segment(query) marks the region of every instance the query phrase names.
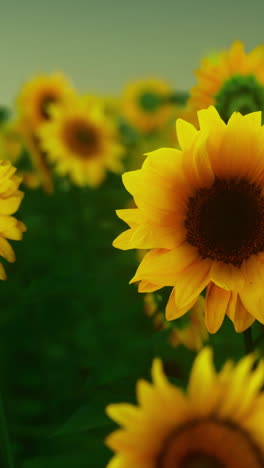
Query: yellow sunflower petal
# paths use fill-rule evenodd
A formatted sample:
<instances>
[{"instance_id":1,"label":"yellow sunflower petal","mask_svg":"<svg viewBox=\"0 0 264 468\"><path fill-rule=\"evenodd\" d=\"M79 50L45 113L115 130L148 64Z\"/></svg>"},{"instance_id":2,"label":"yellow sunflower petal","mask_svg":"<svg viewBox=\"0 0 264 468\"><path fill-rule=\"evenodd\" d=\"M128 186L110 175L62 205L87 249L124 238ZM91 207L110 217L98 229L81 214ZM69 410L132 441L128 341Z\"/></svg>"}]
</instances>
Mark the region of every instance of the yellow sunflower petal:
<instances>
[{"instance_id":1,"label":"yellow sunflower petal","mask_svg":"<svg viewBox=\"0 0 264 468\"><path fill-rule=\"evenodd\" d=\"M174 194L172 189L168 187L166 181L155 174L153 172L141 170L137 170L124 173L122 177L124 185L128 191L128 192L132 194L136 203L139 208L144 207L144 204L153 209L155 214L155 210L163 210L167 212L173 212L177 211L177 199Z\"/></svg>"},{"instance_id":2,"label":"yellow sunflower petal","mask_svg":"<svg viewBox=\"0 0 264 468\"><path fill-rule=\"evenodd\" d=\"M175 296L175 289L173 289L170 295L170 297L166 306L166 319L170 321L178 318L182 316L192 308L196 302L198 298L198 296L193 299L193 301L192 301L183 307L179 307L176 303Z\"/></svg>"},{"instance_id":3,"label":"yellow sunflower petal","mask_svg":"<svg viewBox=\"0 0 264 468\"><path fill-rule=\"evenodd\" d=\"M109 417L118 423L124 426L138 420L139 414L137 407L130 404L111 404L106 407L106 412Z\"/></svg>"},{"instance_id":4,"label":"yellow sunflower petal","mask_svg":"<svg viewBox=\"0 0 264 468\"><path fill-rule=\"evenodd\" d=\"M183 308L194 301L208 284L210 279L210 271L212 263L210 259L205 260L198 260L185 269L182 273L177 276L175 291L175 300L176 304L179 308Z\"/></svg>"},{"instance_id":5,"label":"yellow sunflower petal","mask_svg":"<svg viewBox=\"0 0 264 468\"><path fill-rule=\"evenodd\" d=\"M264 270L264 264L261 263L257 257L253 257L246 262L245 261L244 269L244 273L246 277L246 281L243 288L239 291L241 302L244 307L251 315L262 323L264 323L264 297L263 292Z\"/></svg>"},{"instance_id":6,"label":"yellow sunflower petal","mask_svg":"<svg viewBox=\"0 0 264 468\"><path fill-rule=\"evenodd\" d=\"M227 264L222 262L214 262L211 269L210 276L211 280L219 287L228 290L240 290L244 285L245 281L245 277L240 269L236 267L231 264Z\"/></svg>"},{"instance_id":7,"label":"yellow sunflower petal","mask_svg":"<svg viewBox=\"0 0 264 468\"><path fill-rule=\"evenodd\" d=\"M207 289L205 308L205 319L207 328L210 333L216 333L221 326L227 311L228 304L231 296L231 291L227 291L219 287L213 283L210 283Z\"/></svg>"},{"instance_id":8,"label":"yellow sunflower petal","mask_svg":"<svg viewBox=\"0 0 264 468\"><path fill-rule=\"evenodd\" d=\"M153 292L161 288L161 286L159 286L153 283L151 283L147 281L142 280L139 284L138 288L138 292L143 293Z\"/></svg>"},{"instance_id":9,"label":"yellow sunflower petal","mask_svg":"<svg viewBox=\"0 0 264 468\"><path fill-rule=\"evenodd\" d=\"M16 259L14 250L13 249L10 244L4 237L0 237L0 255L8 261L11 262L15 262Z\"/></svg>"},{"instance_id":10,"label":"yellow sunflower petal","mask_svg":"<svg viewBox=\"0 0 264 468\"><path fill-rule=\"evenodd\" d=\"M222 130L226 127L223 121L219 115L219 114L214 106L209 106L208 109L199 110L198 113L198 118L201 130L207 130L205 131L211 130L215 130L216 128L220 130Z\"/></svg>"},{"instance_id":11,"label":"yellow sunflower petal","mask_svg":"<svg viewBox=\"0 0 264 468\"><path fill-rule=\"evenodd\" d=\"M260 127L262 126L262 111L258 111L254 112L244 115L243 118L244 123L245 123L253 128Z\"/></svg>"},{"instance_id":12,"label":"yellow sunflower petal","mask_svg":"<svg viewBox=\"0 0 264 468\"><path fill-rule=\"evenodd\" d=\"M185 173L185 176L189 183L198 188L208 187L212 185L214 181L214 174L212 169L210 160L207 149L207 134L200 133L197 139L197 144L196 149L193 148L191 152L186 152L186 156L183 161L183 169Z\"/></svg>"},{"instance_id":13,"label":"yellow sunflower petal","mask_svg":"<svg viewBox=\"0 0 264 468\"><path fill-rule=\"evenodd\" d=\"M7 278L7 276L4 268L1 262L0 264L0 280L6 280Z\"/></svg>"},{"instance_id":14,"label":"yellow sunflower petal","mask_svg":"<svg viewBox=\"0 0 264 468\"><path fill-rule=\"evenodd\" d=\"M169 384L169 382L167 378L164 373L162 362L160 359L157 358L153 360L152 367L152 377L154 384L158 385L156 386L167 387Z\"/></svg>"},{"instance_id":15,"label":"yellow sunflower petal","mask_svg":"<svg viewBox=\"0 0 264 468\"><path fill-rule=\"evenodd\" d=\"M135 209L124 209L116 210L116 213L119 218L124 221L131 227L138 224L142 222L146 222L146 218L145 214L141 213L143 212L137 208L133 208Z\"/></svg>"},{"instance_id":16,"label":"yellow sunflower petal","mask_svg":"<svg viewBox=\"0 0 264 468\"><path fill-rule=\"evenodd\" d=\"M168 180L168 179L174 181L176 177L177 182L180 180L179 167L181 166L182 158L182 152L174 148L161 148L148 153L146 153L147 157L143 163L142 168L151 171Z\"/></svg>"},{"instance_id":17,"label":"yellow sunflower petal","mask_svg":"<svg viewBox=\"0 0 264 468\"><path fill-rule=\"evenodd\" d=\"M182 149L186 150L187 149L191 146L195 138L197 137L198 133L197 129L191 124L180 118L176 120L176 131L179 143Z\"/></svg>"},{"instance_id":18,"label":"yellow sunflower petal","mask_svg":"<svg viewBox=\"0 0 264 468\"><path fill-rule=\"evenodd\" d=\"M243 403L244 388L246 388L248 381L249 374L252 369L253 364L255 360L255 356L251 355L242 359L233 371L232 376L232 385L229 385L229 390L226 395L225 401L223 401L221 406L218 410L218 414L223 418L230 414L235 413L236 409L239 408L240 404Z\"/></svg>"},{"instance_id":19,"label":"yellow sunflower petal","mask_svg":"<svg viewBox=\"0 0 264 468\"><path fill-rule=\"evenodd\" d=\"M176 249L170 251L162 249L154 249L145 255L135 275L130 282L131 283L141 280L145 280L158 285L169 285L173 286L180 272L184 270L197 259L197 251L187 244L183 244Z\"/></svg>"},{"instance_id":20,"label":"yellow sunflower petal","mask_svg":"<svg viewBox=\"0 0 264 468\"><path fill-rule=\"evenodd\" d=\"M212 352L210 348L206 347L200 352L198 356L195 360L193 366L188 386L188 395L192 402L195 407L195 411L197 411L197 414L205 414L209 412L215 402L215 394L214 390L215 378L216 377L214 368L212 360Z\"/></svg>"},{"instance_id":21,"label":"yellow sunflower petal","mask_svg":"<svg viewBox=\"0 0 264 468\"><path fill-rule=\"evenodd\" d=\"M17 191L15 195L9 198L3 199L0 198L0 212L4 215L10 215L16 212L18 209L24 196L23 192Z\"/></svg>"},{"instance_id":22,"label":"yellow sunflower petal","mask_svg":"<svg viewBox=\"0 0 264 468\"><path fill-rule=\"evenodd\" d=\"M5 237L9 239L15 240L19 240L22 238L22 234L25 230L25 228L24 224L18 221L13 217L9 216L1 216L0 214L0 233Z\"/></svg>"},{"instance_id":23,"label":"yellow sunflower petal","mask_svg":"<svg viewBox=\"0 0 264 468\"><path fill-rule=\"evenodd\" d=\"M109 463L107 464L106 468L135 468L135 463L138 463L137 464L137 468L153 468L149 462L140 461L138 460L135 462L135 459L130 459L126 456L124 456L118 455L111 459Z\"/></svg>"},{"instance_id":24,"label":"yellow sunflower petal","mask_svg":"<svg viewBox=\"0 0 264 468\"><path fill-rule=\"evenodd\" d=\"M120 456L114 456L107 465L106 468L126 468L126 459Z\"/></svg>"},{"instance_id":25,"label":"yellow sunflower petal","mask_svg":"<svg viewBox=\"0 0 264 468\"><path fill-rule=\"evenodd\" d=\"M234 324L234 325L236 332L242 332L249 328L255 320L255 318L250 314L248 312L243 305L238 294L239 293L232 293L228 307L227 314Z\"/></svg>"},{"instance_id":26,"label":"yellow sunflower petal","mask_svg":"<svg viewBox=\"0 0 264 468\"><path fill-rule=\"evenodd\" d=\"M264 364L262 361L251 375L249 380L247 378L247 383L243 392L243 396L240 400L238 407L236 409L236 417L240 418L245 415L248 411L252 411L252 404L258 392L262 389L264 382Z\"/></svg>"}]
</instances>

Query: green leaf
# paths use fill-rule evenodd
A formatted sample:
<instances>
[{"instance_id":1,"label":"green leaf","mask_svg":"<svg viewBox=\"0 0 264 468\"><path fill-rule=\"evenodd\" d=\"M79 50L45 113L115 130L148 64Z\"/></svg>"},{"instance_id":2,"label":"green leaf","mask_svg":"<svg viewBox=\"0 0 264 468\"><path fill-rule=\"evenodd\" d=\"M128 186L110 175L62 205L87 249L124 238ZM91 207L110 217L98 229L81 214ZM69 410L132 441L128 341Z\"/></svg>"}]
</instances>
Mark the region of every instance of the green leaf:
<instances>
[{"instance_id":1,"label":"green leaf","mask_svg":"<svg viewBox=\"0 0 264 468\"><path fill-rule=\"evenodd\" d=\"M0 397L0 455L1 459L0 466L3 468L12 468L14 467L9 438L8 432L5 415L4 412L3 404L1 394Z\"/></svg>"}]
</instances>

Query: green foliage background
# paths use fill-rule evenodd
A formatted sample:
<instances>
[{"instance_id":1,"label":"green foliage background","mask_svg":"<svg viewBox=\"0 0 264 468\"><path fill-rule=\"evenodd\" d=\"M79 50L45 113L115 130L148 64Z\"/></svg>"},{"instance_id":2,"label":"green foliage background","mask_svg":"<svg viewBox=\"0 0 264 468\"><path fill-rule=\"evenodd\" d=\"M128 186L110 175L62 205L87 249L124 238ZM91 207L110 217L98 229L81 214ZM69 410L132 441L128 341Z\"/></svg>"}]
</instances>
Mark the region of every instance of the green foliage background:
<instances>
[{"instance_id":1,"label":"green foliage background","mask_svg":"<svg viewBox=\"0 0 264 468\"><path fill-rule=\"evenodd\" d=\"M149 378L152 359L157 355L163 359L167 374L180 385L186 385L194 354L182 347L173 350L167 343L167 330L153 332L150 320L143 314L143 296L137 293L136 287L128 284L138 264L135 252L121 252L111 246L113 239L126 227L116 216L114 210L126 206L129 198L118 176L109 175L106 182L97 190L81 189L57 183L54 195L48 196L41 190L27 191L18 216L29 228L22 242L13 243L17 254L16 264L6 266L9 280L0 284L1 298L0 331L1 360L0 365L3 407L0 416L1 429L0 434L0 466L6 468L104 468L112 453L103 444L104 437L116 427L106 416L104 409L109 402L135 401L135 382L140 377ZM218 367L228 357L238 358L244 353L242 336L235 333L227 319L219 334L211 337L210 341L215 350L215 359Z\"/></svg>"}]
</instances>

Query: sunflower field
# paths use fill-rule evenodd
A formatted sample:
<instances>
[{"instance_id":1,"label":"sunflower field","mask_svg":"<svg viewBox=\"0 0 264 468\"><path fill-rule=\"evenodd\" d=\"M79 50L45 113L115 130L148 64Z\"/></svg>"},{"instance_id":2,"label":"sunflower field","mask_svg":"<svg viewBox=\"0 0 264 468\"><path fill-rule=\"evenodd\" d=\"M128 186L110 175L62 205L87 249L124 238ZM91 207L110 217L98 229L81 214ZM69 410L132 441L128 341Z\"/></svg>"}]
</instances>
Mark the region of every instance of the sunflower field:
<instances>
[{"instance_id":1,"label":"sunflower field","mask_svg":"<svg viewBox=\"0 0 264 468\"><path fill-rule=\"evenodd\" d=\"M0 464L1 468L262 468L264 464L264 327L264 132L262 113L264 109L264 45L246 52L242 41L236 41L228 48L204 58L195 72L196 85L188 90L176 89L158 76L144 77L126 84L117 97L81 93L64 72L31 75L17 90L13 107L0 107L0 256L1 304Z\"/></svg>"}]
</instances>

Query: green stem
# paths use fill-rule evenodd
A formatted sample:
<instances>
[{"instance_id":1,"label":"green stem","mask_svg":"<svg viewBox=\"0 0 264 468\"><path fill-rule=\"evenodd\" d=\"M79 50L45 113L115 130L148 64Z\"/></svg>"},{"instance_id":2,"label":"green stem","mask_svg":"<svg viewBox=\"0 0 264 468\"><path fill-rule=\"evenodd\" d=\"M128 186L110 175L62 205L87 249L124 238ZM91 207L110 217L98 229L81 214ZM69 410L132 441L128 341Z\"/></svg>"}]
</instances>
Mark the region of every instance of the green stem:
<instances>
[{"instance_id":1,"label":"green stem","mask_svg":"<svg viewBox=\"0 0 264 468\"><path fill-rule=\"evenodd\" d=\"M0 465L4 468L14 468L13 459L11 451L10 443L9 439L7 426L6 421L1 394L0 395L0 453L1 461Z\"/></svg>"},{"instance_id":2,"label":"green stem","mask_svg":"<svg viewBox=\"0 0 264 468\"><path fill-rule=\"evenodd\" d=\"M245 349L245 353L248 354L252 353L254 350L254 345L252 335L252 331L250 326L248 329L243 332L244 340Z\"/></svg>"}]
</instances>

